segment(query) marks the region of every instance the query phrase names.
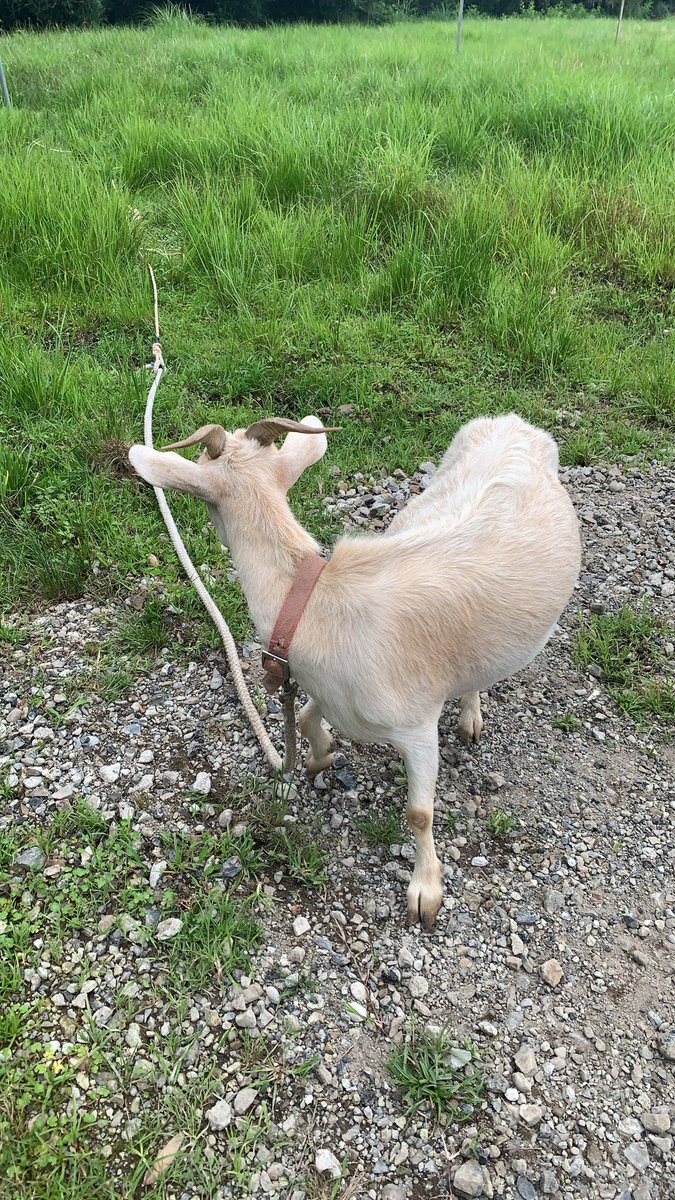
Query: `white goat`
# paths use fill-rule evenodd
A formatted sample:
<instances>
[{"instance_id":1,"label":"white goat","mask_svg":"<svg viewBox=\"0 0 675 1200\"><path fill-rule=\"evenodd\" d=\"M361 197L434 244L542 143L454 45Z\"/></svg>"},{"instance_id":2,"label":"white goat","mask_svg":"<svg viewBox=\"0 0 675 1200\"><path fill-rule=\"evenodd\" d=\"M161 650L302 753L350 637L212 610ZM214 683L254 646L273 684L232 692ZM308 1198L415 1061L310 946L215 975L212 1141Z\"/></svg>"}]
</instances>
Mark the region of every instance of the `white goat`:
<instances>
[{"instance_id":1,"label":"white goat","mask_svg":"<svg viewBox=\"0 0 675 1200\"><path fill-rule=\"evenodd\" d=\"M301 732L309 741L308 771L315 773L333 764L332 739L321 718L358 742L391 743L404 757L408 783L407 817L416 839L416 861L408 892L408 918L432 928L443 897L441 868L434 847L432 824L438 764L438 720L447 699L460 698L459 734L466 743L479 741L482 729L479 693L526 666L544 646L571 594L580 566L579 528L572 504L558 479L558 448L548 435L513 415L473 420L457 433L427 490L411 500L382 535L341 536L306 605L288 655L292 674L310 698L300 713ZM197 461L133 445L128 456L139 475L152 485L189 492L205 500L223 546L229 547L263 647L268 645L275 621L301 561L319 548L291 512L285 495L306 467L321 459L328 446L317 417L307 417L301 424L271 419L232 433L208 425L179 445L202 443L207 447ZM292 428L279 450L272 440Z\"/></svg>"}]
</instances>

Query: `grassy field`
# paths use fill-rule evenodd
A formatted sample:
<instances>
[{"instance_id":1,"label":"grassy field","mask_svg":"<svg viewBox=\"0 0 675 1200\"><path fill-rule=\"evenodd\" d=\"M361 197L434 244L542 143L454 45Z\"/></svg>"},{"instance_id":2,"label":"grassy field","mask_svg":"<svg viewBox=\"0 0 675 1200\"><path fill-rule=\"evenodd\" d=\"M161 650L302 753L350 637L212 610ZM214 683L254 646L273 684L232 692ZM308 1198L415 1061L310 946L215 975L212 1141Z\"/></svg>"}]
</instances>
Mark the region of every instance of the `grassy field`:
<instances>
[{"instance_id":1,"label":"grassy field","mask_svg":"<svg viewBox=\"0 0 675 1200\"><path fill-rule=\"evenodd\" d=\"M124 477L124 443L140 439L152 329L147 260L157 269L168 374L160 392L155 430L158 443L185 435L207 419L235 428L262 414L297 416L316 410L345 424L322 468L324 491L336 485L331 470L410 468L442 452L458 426L471 416L513 409L555 432L567 463L645 452L671 454L675 389L675 203L673 186L675 23L629 23L618 48L607 21L467 21L464 54L455 57L451 25L424 23L375 29L214 30L173 19L151 29L10 36L1 45L15 107L0 113L0 553L2 606L123 588L142 572L178 578L152 496ZM193 501L176 502L198 562L215 558L215 542ZM297 507L316 533L330 540L315 474L297 489ZM219 597L229 612L242 609L234 587L224 582Z\"/></svg>"}]
</instances>

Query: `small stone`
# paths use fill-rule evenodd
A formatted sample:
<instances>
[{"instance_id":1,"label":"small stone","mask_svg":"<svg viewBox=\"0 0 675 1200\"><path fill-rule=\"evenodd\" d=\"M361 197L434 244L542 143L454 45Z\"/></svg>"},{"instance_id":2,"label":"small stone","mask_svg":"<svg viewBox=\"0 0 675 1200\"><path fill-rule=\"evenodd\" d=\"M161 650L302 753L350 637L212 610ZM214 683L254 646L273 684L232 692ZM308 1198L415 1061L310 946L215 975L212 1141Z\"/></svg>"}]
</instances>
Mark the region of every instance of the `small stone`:
<instances>
[{"instance_id":1,"label":"small stone","mask_svg":"<svg viewBox=\"0 0 675 1200\"><path fill-rule=\"evenodd\" d=\"M541 1106L533 1104L522 1104L519 1109L519 1114L524 1123L531 1127L539 1124L542 1119L544 1114Z\"/></svg>"},{"instance_id":2,"label":"small stone","mask_svg":"<svg viewBox=\"0 0 675 1200\"><path fill-rule=\"evenodd\" d=\"M413 975L408 984L411 995L415 998L421 998L427 994L429 990L429 984L426 978L420 975Z\"/></svg>"},{"instance_id":3,"label":"small stone","mask_svg":"<svg viewBox=\"0 0 675 1200\"><path fill-rule=\"evenodd\" d=\"M644 1114L641 1119L642 1124L647 1131L654 1134L661 1134L665 1133L670 1129L671 1121L669 1114L666 1112L650 1112Z\"/></svg>"},{"instance_id":4,"label":"small stone","mask_svg":"<svg viewBox=\"0 0 675 1200\"><path fill-rule=\"evenodd\" d=\"M552 1170L545 1169L542 1173L540 1180L541 1192L546 1195L555 1195L559 1190L557 1178Z\"/></svg>"},{"instance_id":5,"label":"small stone","mask_svg":"<svg viewBox=\"0 0 675 1200\"><path fill-rule=\"evenodd\" d=\"M487 1036L492 1037L496 1037L498 1034L498 1027L492 1023L486 1020L484 1020L479 1022L478 1029Z\"/></svg>"},{"instance_id":6,"label":"small stone","mask_svg":"<svg viewBox=\"0 0 675 1200\"><path fill-rule=\"evenodd\" d=\"M450 1064L452 1069L457 1070L461 1070L472 1061L472 1054L470 1050L455 1048L450 1048Z\"/></svg>"},{"instance_id":7,"label":"small stone","mask_svg":"<svg viewBox=\"0 0 675 1200\"><path fill-rule=\"evenodd\" d=\"M464 1197L480 1197L483 1193L483 1173L480 1164L473 1159L462 1164L455 1173L453 1180L453 1188Z\"/></svg>"},{"instance_id":8,"label":"small stone","mask_svg":"<svg viewBox=\"0 0 675 1200\"><path fill-rule=\"evenodd\" d=\"M536 1056L533 1048L526 1044L522 1044L515 1056L514 1060L520 1072L524 1075L528 1076L534 1074L537 1067Z\"/></svg>"},{"instance_id":9,"label":"small stone","mask_svg":"<svg viewBox=\"0 0 675 1200\"><path fill-rule=\"evenodd\" d=\"M224 861L220 869L220 874L221 878L228 880L232 879L239 875L243 868L242 862L238 856L234 855Z\"/></svg>"},{"instance_id":10,"label":"small stone","mask_svg":"<svg viewBox=\"0 0 675 1200\"><path fill-rule=\"evenodd\" d=\"M250 1008L236 1015L235 1022L239 1028L248 1029L255 1029L257 1024L255 1013Z\"/></svg>"},{"instance_id":11,"label":"small stone","mask_svg":"<svg viewBox=\"0 0 675 1200\"><path fill-rule=\"evenodd\" d=\"M334 1154L328 1148L321 1148L316 1152L315 1159L315 1169L321 1174L329 1174L331 1178L336 1179L340 1178L342 1173L340 1163Z\"/></svg>"},{"instance_id":12,"label":"small stone","mask_svg":"<svg viewBox=\"0 0 675 1200\"><path fill-rule=\"evenodd\" d=\"M625 1117L620 1120L618 1124L618 1129L620 1133L632 1138L637 1138L641 1136L642 1132L642 1125L640 1121L631 1117Z\"/></svg>"},{"instance_id":13,"label":"small stone","mask_svg":"<svg viewBox=\"0 0 675 1200\"><path fill-rule=\"evenodd\" d=\"M675 1030L671 1030L659 1037L658 1047L661 1054L667 1061L675 1062Z\"/></svg>"},{"instance_id":14,"label":"small stone","mask_svg":"<svg viewBox=\"0 0 675 1200\"><path fill-rule=\"evenodd\" d=\"M45 856L42 850L37 846L33 846L21 852L14 860L14 865L25 870L38 870L42 868L45 862Z\"/></svg>"},{"instance_id":15,"label":"small stone","mask_svg":"<svg viewBox=\"0 0 675 1200\"><path fill-rule=\"evenodd\" d=\"M135 1022L131 1022L126 1032L125 1037L126 1044L132 1049L137 1049L141 1042L141 1032L140 1025Z\"/></svg>"},{"instance_id":16,"label":"small stone","mask_svg":"<svg viewBox=\"0 0 675 1200\"><path fill-rule=\"evenodd\" d=\"M488 790L493 791L497 791L503 789L506 783L505 777L499 773L493 772L487 774L486 782Z\"/></svg>"},{"instance_id":17,"label":"small stone","mask_svg":"<svg viewBox=\"0 0 675 1200\"><path fill-rule=\"evenodd\" d=\"M220 1100L210 1109L205 1113L210 1128L215 1132L221 1131L228 1127L232 1119L232 1110L230 1104L224 1100Z\"/></svg>"},{"instance_id":18,"label":"small stone","mask_svg":"<svg viewBox=\"0 0 675 1200\"><path fill-rule=\"evenodd\" d=\"M524 1200L536 1200L536 1191L531 1181L526 1176L520 1175L517 1178L516 1185L519 1196Z\"/></svg>"},{"instance_id":19,"label":"small stone","mask_svg":"<svg viewBox=\"0 0 675 1200\"><path fill-rule=\"evenodd\" d=\"M350 991L353 998L361 1004L366 1004L368 996L367 991L363 983L359 981L355 981L350 984Z\"/></svg>"},{"instance_id":20,"label":"small stone","mask_svg":"<svg viewBox=\"0 0 675 1200\"><path fill-rule=\"evenodd\" d=\"M407 1191L404 1186L393 1183L387 1183L383 1189L381 1195L383 1200L407 1200Z\"/></svg>"},{"instance_id":21,"label":"small stone","mask_svg":"<svg viewBox=\"0 0 675 1200\"><path fill-rule=\"evenodd\" d=\"M168 865L166 861L162 860L152 865L149 876L150 887L154 889L160 881L161 877L166 870Z\"/></svg>"},{"instance_id":22,"label":"small stone","mask_svg":"<svg viewBox=\"0 0 675 1200\"><path fill-rule=\"evenodd\" d=\"M167 918L157 924L156 935L159 941L165 941L174 937L180 932L183 923L181 919L175 918Z\"/></svg>"},{"instance_id":23,"label":"small stone","mask_svg":"<svg viewBox=\"0 0 675 1200\"><path fill-rule=\"evenodd\" d=\"M540 972L546 983L552 988L557 987L563 976L563 968L557 959L550 959L541 965Z\"/></svg>"},{"instance_id":24,"label":"small stone","mask_svg":"<svg viewBox=\"0 0 675 1200\"><path fill-rule=\"evenodd\" d=\"M258 1091L254 1088L250 1087L246 1087L239 1092L236 1096L233 1103L234 1110L237 1115L242 1116L250 1109L257 1099Z\"/></svg>"},{"instance_id":25,"label":"small stone","mask_svg":"<svg viewBox=\"0 0 675 1200\"><path fill-rule=\"evenodd\" d=\"M218 824L219 828L227 830L230 828L233 816L233 810L228 808L221 811L218 817Z\"/></svg>"},{"instance_id":26,"label":"small stone","mask_svg":"<svg viewBox=\"0 0 675 1200\"><path fill-rule=\"evenodd\" d=\"M646 1145L642 1142L633 1142L625 1148L624 1153L629 1162L638 1170L642 1172L646 1171L650 1164L649 1154Z\"/></svg>"},{"instance_id":27,"label":"small stone","mask_svg":"<svg viewBox=\"0 0 675 1200\"><path fill-rule=\"evenodd\" d=\"M120 776L121 770L121 763L117 762L112 764L99 766L99 772L100 776L104 783L113 784L117 782Z\"/></svg>"},{"instance_id":28,"label":"small stone","mask_svg":"<svg viewBox=\"0 0 675 1200\"><path fill-rule=\"evenodd\" d=\"M544 899L544 908L549 915L553 915L557 912L564 908L565 902L565 898L562 892L554 889L547 889Z\"/></svg>"},{"instance_id":29,"label":"small stone","mask_svg":"<svg viewBox=\"0 0 675 1200\"><path fill-rule=\"evenodd\" d=\"M206 796L210 793L212 784L210 773L204 772L199 772L192 786L193 793Z\"/></svg>"},{"instance_id":30,"label":"small stone","mask_svg":"<svg viewBox=\"0 0 675 1200\"><path fill-rule=\"evenodd\" d=\"M150 763L154 760L154 752L150 749L144 749L139 755L139 764L146 765Z\"/></svg>"},{"instance_id":31,"label":"small stone","mask_svg":"<svg viewBox=\"0 0 675 1200\"><path fill-rule=\"evenodd\" d=\"M302 916L295 917L293 924L293 931L295 936L299 937L303 936L310 931L310 923L306 917Z\"/></svg>"}]
</instances>

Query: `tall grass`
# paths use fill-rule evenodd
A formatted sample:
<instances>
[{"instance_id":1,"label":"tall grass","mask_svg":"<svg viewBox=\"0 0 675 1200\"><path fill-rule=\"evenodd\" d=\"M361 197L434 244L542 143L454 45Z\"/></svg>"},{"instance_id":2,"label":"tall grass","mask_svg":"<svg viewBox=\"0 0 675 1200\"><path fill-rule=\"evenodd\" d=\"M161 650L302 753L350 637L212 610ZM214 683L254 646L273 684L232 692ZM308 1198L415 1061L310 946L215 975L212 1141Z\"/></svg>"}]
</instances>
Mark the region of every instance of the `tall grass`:
<instances>
[{"instance_id":1,"label":"tall grass","mask_svg":"<svg viewBox=\"0 0 675 1200\"><path fill-rule=\"evenodd\" d=\"M119 443L140 439L151 323L144 259L152 260L159 278L165 348L171 365L158 402L157 439L171 440L209 419L235 427L261 413L292 415L353 403L355 416L318 472L331 487L330 470L410 468L442 450L463 419L513 408L555 432L567 462L639 452L671 453L675 394L675 205L672 188L675 111L671 102L675 24L631 22L618 48L606 21L468 21L462 57L453 55L451 26L428 22L380 28L227 30L168 20L153 28L11 36L2 43L15 106L0 115L0 565L3 602L125 585L161 550L166 573L172 559L150 496L119 476ZM297 504L316 532L326 534L314 479L299 484ZM180 519L193 527L197 555L214 553L198 507L183 499Z\"/></svg>"}]
</instances>

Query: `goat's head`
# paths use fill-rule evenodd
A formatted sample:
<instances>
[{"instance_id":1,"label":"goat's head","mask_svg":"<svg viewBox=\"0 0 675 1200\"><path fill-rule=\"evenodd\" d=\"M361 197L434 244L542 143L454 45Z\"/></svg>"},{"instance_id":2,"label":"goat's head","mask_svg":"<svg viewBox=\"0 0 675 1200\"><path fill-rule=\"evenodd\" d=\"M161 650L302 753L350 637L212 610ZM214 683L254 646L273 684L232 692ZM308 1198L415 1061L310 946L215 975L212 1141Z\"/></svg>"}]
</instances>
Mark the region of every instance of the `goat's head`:
<instances>
[{"instance_id":1,"label":"goat's head","mask_svg":"<svg viewBox=\"0 0 675 1200\"><path fill-rule=\"evenodd\" d=\"M136 444L129 449L129 461L138 474L151 485L190 493L206 501L223 537L226 532L229 516L244 513L257 496L284 496L306 468L322 458L327 448L326 432L333 432L335 427L324 428L317 417L309 416L298 422L277 418L264 419L231 434L216 424L203 426L190 436L159 451ZM174 451L201 443L204 449L196 460L186 459ZM274 441L287 434L281 447L277 448Z\"/></svg>"}]
</instances>

